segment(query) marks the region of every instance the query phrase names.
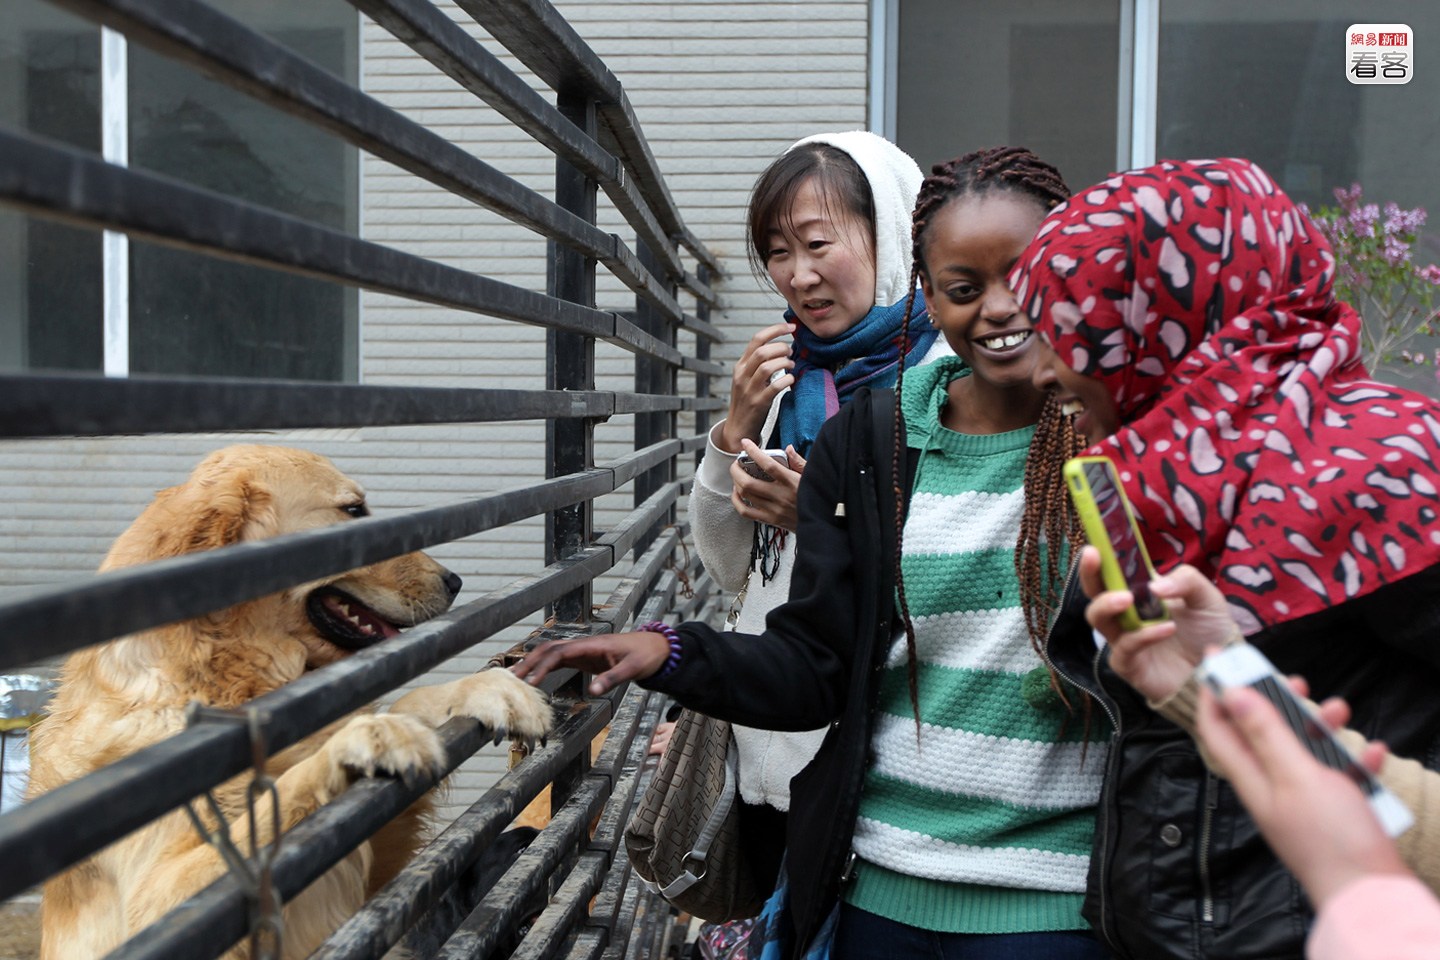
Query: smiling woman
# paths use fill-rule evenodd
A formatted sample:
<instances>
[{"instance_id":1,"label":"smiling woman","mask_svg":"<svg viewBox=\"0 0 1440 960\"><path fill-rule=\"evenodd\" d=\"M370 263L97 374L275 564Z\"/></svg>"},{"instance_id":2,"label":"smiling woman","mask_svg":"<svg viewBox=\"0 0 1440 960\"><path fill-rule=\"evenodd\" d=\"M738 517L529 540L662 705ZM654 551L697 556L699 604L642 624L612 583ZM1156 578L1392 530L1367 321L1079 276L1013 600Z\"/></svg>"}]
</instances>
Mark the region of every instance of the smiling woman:
<instances>
[{"instance_id":1,"label":"smiling woman","mask_svg":"<svg viewBox=\"0 0 1440 960\"><path fill-rule=\"evenodd\" d=\"M1020 312L1007 278L1048 209L1029 195L999 192L958 198L932 214L922 240L924 260L918 275L934 322L954 351L970 367L972 375L953 379L942 420L947 429L974 434L997 433L1028 426L1037 420L1044 396L1032 388L1030 381L1035 355L1029 320Z\"/></svg>"}]
</instances>

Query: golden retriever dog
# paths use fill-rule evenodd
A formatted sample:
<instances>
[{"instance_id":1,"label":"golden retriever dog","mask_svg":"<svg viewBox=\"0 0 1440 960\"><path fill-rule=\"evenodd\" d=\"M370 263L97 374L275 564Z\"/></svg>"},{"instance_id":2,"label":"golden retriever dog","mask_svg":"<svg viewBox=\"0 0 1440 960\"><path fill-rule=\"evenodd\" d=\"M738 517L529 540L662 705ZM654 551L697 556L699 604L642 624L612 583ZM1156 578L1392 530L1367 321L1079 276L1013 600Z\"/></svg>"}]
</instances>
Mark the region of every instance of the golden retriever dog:
<instances>
[{"instance_id":1,"label":"golden retriever dog","mask_svg":"<svg viewBox=\"0 0 1440 960\"><path fill-rule=\"evenodd\" d=\"M184 729L188 703L233 709L302 675L446 611L459 591L460 579L427 556L417 552L292 588L199 618L122 637L69 657L48 715L32 735L31 793L53 789ZM283 447L244 445L222 449L202 461L186 482L161 492L114 544L101 567L103 571L342 522L368 514L364 490L320 455ZM359 776L441 770L445 754L435 728L453 716L467 716L515 736L533 739L548 733L552 714L544 696L503 669L492 669L446 684L413 690L385 714L361 713L336 723L268 759L268 774L276 780L282 832L338 795ZM42 901L42 960L81 960L103 955L226 872L222 858L198 834L183 809L174 810L47 882ZM429 804L423 799L296 897L284 910L284 958L305 957L407 862L423 841ZM249 851L244 774L214 790L237 848ZM262 844L273 838L269 801L257 804ZM225 956L248 957L248 945L240 945Z\"/></svg>"}]
</instances>

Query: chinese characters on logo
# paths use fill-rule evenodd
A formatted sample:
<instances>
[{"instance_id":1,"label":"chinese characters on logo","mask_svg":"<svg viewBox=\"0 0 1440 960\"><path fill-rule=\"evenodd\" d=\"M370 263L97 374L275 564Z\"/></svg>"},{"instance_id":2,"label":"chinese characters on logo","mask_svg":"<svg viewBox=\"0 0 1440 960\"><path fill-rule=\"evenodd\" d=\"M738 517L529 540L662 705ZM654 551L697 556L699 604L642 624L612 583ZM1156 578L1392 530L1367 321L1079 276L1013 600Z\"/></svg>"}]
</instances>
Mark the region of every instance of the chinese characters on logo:
<instances>
[{"instance_id":1,"label":"chinese characters on logo","mask_svg":"<svg viewBox=\"0 0 1440 960\"><path fill-rule=\"evenodd\" d=\"M1414 33L1406 24L1352 24L1346 32L1345 63L1347 80L1357 84L1401 84L1409 82L1413 74L1414 64Z\"/></svg>"}]
</instances>

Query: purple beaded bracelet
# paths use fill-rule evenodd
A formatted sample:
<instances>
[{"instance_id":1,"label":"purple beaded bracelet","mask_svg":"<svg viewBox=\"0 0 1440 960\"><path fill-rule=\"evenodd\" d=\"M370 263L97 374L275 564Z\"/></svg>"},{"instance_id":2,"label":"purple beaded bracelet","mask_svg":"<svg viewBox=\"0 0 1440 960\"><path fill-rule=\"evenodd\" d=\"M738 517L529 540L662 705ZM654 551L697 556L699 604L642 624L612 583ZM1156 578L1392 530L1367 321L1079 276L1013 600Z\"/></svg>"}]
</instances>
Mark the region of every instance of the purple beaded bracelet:
<instances>
[{"instance_id":1,"label":"purple beaded bracelet","mask_svg":"<svg viewBox=\"0 0 1440 960\"><path fill-rule=\"evenodd\" d=\"M657 677L664 677L670 674L678 667L681 657L682 646L680 636L674 628L660 621L651 621L638 626L638 632L655 632L665 637L669 645L670 653L661 669L653 675Z\"/></svg>"}]
</instances>

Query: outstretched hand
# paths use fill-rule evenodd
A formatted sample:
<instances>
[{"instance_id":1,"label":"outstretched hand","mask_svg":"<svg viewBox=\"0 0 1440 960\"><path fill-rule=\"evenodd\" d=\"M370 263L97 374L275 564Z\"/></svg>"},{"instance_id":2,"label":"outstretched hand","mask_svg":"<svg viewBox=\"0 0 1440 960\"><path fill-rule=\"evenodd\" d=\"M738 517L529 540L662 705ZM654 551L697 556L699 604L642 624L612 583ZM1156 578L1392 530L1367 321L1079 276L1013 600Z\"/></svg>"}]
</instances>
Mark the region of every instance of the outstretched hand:
<instances>
[{"instance_id":1,"label":"outstretched hand","mask_svg":"<svg viewBox=\"0 0 1440 960\"><path fill-rule=\"evenodd\" d=\"M628 681L650 677L664 665L671 651L668 640L661 634L649 632L634 632L619 634L605 634L585 638L547 641L531 650L524 659L510 668L515 675L536 685L550 672L561 667L570 667L595 675L588 688L591 695L598 696Z\"/></svg>"},{"instance_id":2,"label":"outstretched hand","mask_svg":"<svg viewBox=\"0 0 1440 960\"><path fill-rule=\"evenodd\" d=\"M1222 701L1203 688L1199 708L1197 733L1211 761L1232 785L1276 854L1298 878L1317 909L1345 885L1367 874L1408 872L1395 847L1381 827L1359 789L1342 774L1317 763L1272 705L1253 689L1243 687L1226 690ZM1368 744L1360 760L1372 772L1378 771L1386 752L1382 744Z\"/></svg>"},{"instance_id":3,"label":"outstretched hand","mask_svg":"<svg viewBox=\"0 0 1440 960\"><path fill-rule=\"evenodd\" d=\"M1101 579L1099 552L1091 545L1082 549L1079 565L1081 587L1092 600L1086 610L1086 619L1110 646L1110 667L1151 702L1163 701L1177 691L1188 679L1208 645L1220 645L1239 635L1222 592L1194 567L1184 564L1151 582L1151 592L1166 601L1170 619L1127 632L1119 624L1119 615L1135 600L1129 590L1106 591Z\"/></svg>"}]
</instances>

